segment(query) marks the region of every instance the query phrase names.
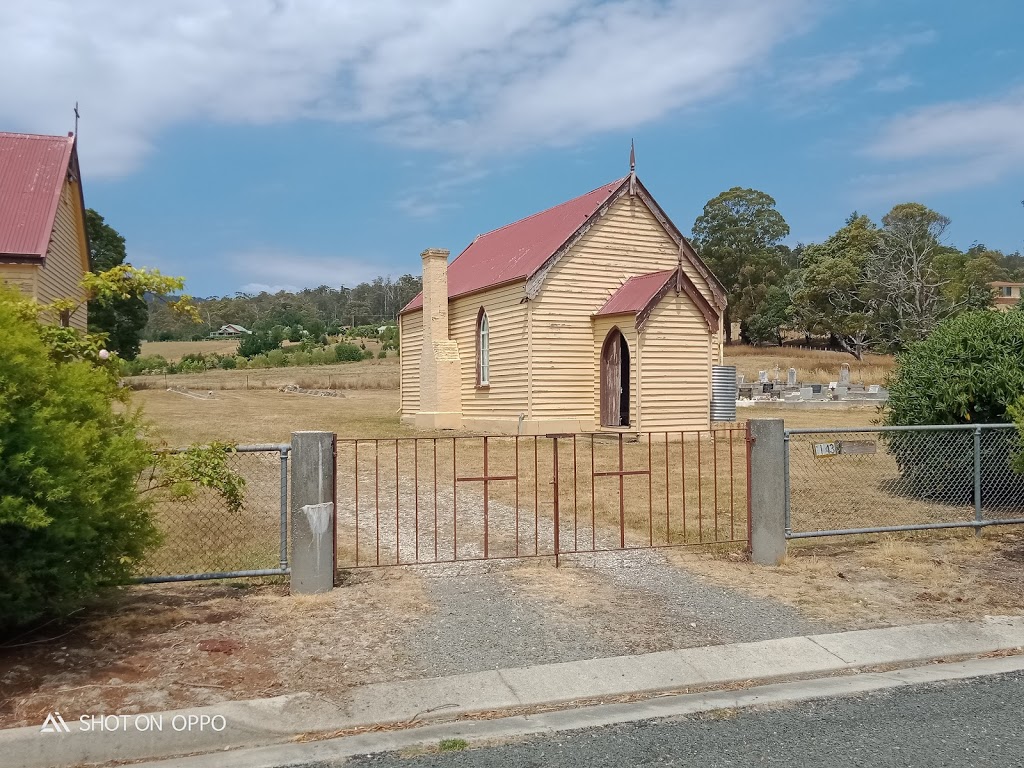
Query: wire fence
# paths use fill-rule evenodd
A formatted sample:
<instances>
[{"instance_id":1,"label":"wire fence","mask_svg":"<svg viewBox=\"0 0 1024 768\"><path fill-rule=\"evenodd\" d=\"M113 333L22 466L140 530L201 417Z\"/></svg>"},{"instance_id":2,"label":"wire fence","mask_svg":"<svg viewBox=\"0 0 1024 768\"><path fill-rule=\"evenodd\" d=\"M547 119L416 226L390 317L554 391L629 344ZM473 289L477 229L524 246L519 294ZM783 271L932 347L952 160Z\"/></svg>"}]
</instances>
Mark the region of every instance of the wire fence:
<instances>
[{"instance_id":1,"label":"wire fence","mask_svg":"<svg viewBox=\"0 0 1024 768\"><path fill-rule=\"evenodd\" d=\"M1011 423L975 425L786 430L786 535L790 538L941 528L971 527L1024 522L1024 476L1013 471L1012 462L1023 448L1020 434Z\"/></svg>"},{"instance_id":2,"label":"wire fence","mask_svg":"<svg viewBox=\"0 0 1024 768\"><path fill-rule=\"evenodd\" d=\"M137 572L137 582L147 583L288 574L287 540L288 478L289 445L250 445L234 448L228 456L229 468L244 481L244 500L239 511L232 510L220 494L210 488L180 488L178 493L164 493L153 507L152 514L162 541L147 557Z\"/></svg>"}]
</instances>

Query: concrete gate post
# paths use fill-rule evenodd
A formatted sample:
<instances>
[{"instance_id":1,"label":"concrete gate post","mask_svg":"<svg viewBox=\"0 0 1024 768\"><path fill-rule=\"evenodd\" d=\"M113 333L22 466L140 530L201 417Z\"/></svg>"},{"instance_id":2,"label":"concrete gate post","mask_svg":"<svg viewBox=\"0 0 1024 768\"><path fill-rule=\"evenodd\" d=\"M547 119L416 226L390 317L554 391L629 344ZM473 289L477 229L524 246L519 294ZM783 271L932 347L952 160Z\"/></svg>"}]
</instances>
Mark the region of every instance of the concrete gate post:
<instances>
[{"instance_id":1,"label":"concrete gate post","mask_svg":"<svg viewBox=\"0 0 1024 768\"><path fill-rule=\"evenodd\" d=\"M291 452L291 593L296 594L315 594L329 591L334 587L336 522L335 511L335 435L329 432L301 431L292 433Z\"/></svg>"},{"instance_id":2,"label":"concrete gate post","mask_svg":"<svg viewBox=\"0 0 1024 768\"><path fill-rule=\"evenodd\" d=\"M780 565L786 555L785 521L785 444L784 421L780 419L756 419L748 422L753 442L750 455L751 521L750 539L752 562L764 565Z\"/></svg>"}]
</instances>

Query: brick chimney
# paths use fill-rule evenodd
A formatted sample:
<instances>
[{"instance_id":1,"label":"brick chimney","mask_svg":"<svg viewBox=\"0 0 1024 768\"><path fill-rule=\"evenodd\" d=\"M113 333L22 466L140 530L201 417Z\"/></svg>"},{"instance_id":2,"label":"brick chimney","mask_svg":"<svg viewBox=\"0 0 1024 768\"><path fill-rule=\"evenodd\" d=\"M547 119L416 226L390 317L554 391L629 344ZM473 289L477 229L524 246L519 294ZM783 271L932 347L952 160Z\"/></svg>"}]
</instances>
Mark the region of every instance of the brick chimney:
<instances>
[{"instance_id":1,"label":"brick chimney","mask_svg":"<svg viewBox=\"0 0 1024 768\"><path fill-rule=\"evenodd\" d=\"M462 427L460 374L461 364L457 343L449 338L448 290L447 271L449 251L445 249L426 249L421 254L423 266L423 339L420 367L420 410L416 416L416 427L423 429L458 429Z\"/></svg>"}]
</instances>

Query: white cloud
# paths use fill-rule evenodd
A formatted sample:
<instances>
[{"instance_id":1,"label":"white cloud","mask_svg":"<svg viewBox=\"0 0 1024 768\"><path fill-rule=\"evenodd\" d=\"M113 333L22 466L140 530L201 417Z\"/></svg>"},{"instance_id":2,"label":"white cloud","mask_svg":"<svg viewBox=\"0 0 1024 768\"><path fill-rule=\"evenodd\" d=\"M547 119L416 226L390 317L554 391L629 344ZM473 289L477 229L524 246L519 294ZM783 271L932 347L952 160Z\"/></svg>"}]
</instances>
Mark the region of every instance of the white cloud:
<instances>
[{"instance_id":1,"label":"white cloud","mask_svg":"<svg viewBox=\"0 0 1024 768\"><path fill-rule=\"evenodd\" d=\"M953 101L920 108L891 119L864 151L867 156L896 168L888 173L864 178L862 182L898 196L954 190L992 183L1011 174L1024 171L1024 89L1016 89L1000 97L980 100Z\"/></svg>"},{"instance_id":2,"label":"white cloud","mask_svg":"<svg viewBox=\"0 0 1024 768\"><path fill-rule=\"evenodd\" d=\"M883 93L894 93L901 92L915 85L915 80L910 76L905 74L885 77L880 78L873 86L872 90Z\"/></svg>"},{"instance_id":3,"label":"white cloud","mask_svg":"<svg viewBox=\"0 0 1024 768\"><path fill-rule=\"evenodd\" d=\"M337 287L343 285L352 287L359 283L373 280L387 270L386 266L363 259L343 257L314 256L282 250L260 248L230 254L224 261L232 278L244 287L239 289L247 292L265 290L272 292L279 290L294 290L296 286L312 287L322 285ZM229 278L221 281L227 284Z\"/></svg>"},{"instance_id":4,"label":"white cloud","mask_svg":"<svg viewBox=\"0 0 1024 768\"><path fill-rule=\"evenodd\" d=\"M7 0L0 29L0 67L7 75L0 82L0 124L9 129L60 132L72 127L71 105L82 102L82 154L91 175L117 176L134 170L169 126L188 121L216 120L229 124L281 122L304 118L362 122L381 129L381 135L405 145L463 153L492 153L540 144L567 144L594 133L630 127L729 91L746 72L756 71L773 48L801 27L813 6L809 0L720 0L717 4L700 0L429 0L346 0L181 0L159 3L126 3L113 0Z\"/></svg>"}]
</instances>

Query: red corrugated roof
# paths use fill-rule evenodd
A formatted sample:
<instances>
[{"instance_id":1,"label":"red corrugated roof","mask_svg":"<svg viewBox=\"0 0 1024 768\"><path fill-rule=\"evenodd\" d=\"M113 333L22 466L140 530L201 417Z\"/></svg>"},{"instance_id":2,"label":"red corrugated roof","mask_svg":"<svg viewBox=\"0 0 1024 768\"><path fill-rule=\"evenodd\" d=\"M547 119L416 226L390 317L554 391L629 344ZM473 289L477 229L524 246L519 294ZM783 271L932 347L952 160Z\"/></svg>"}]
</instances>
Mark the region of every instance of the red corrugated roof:
<instances>
[{"instance_id":1,"label":"red corrugated roof","mask_svg":"<svg viewBox=\"0 0 1024 768\"><path fill-rule=\"evenodd\" d=\"M627 313L640 313L650 304L666 285L668 281L674 277L676 270L672 269L636 276L628 279L608 300L594 316L600 316Z\"/></svg>"},{"instance_id":2,"label":"red corrugated roof","mask_svg":"<svg viewBox=\"0 0 1024 768\"><path fill-rule=\"evenodd\" d=\"M47 251L62 188L73 153L74 137L48 136L0 132L0 255L35 256L44 257Z\"/></svg>"},{"instance_id":3,"label":"red corrugated roof","mask_svg":"<svg viewBox=\"0 0 1024 768\"><path fill-rule=\"evenodd\" d=\"M515 280L528 278L577 232L622 185L626 179L619 179L579 197L477 237L448 267L448 283L449 299ZM422 308L422 294L418 294L401 312Z\"/></svg>"}]
</instances>

